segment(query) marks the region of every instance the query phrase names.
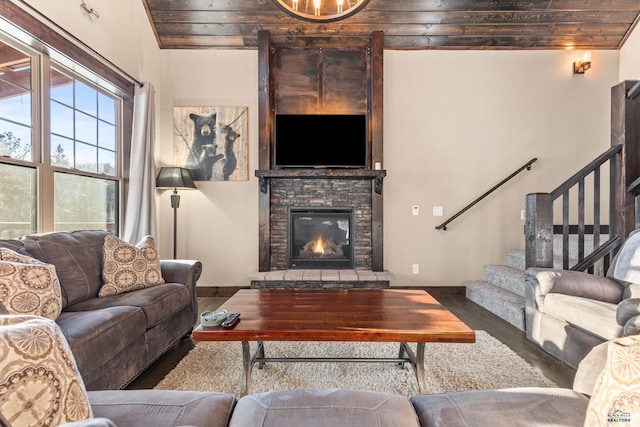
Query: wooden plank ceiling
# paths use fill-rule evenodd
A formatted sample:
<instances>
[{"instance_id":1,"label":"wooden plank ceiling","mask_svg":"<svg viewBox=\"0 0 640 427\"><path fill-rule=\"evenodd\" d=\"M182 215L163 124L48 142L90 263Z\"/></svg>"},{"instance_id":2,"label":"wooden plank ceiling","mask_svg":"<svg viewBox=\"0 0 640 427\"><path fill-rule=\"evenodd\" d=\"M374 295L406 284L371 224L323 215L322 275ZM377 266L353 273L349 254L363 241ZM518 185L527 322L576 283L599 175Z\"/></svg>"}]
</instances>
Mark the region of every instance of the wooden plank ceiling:
<instances>
[{"instance_id":1,"label":"wooden plank ceiling","mask_svg":"<svg viewBox=\"0 0 640 427\"><path fill-rule=\"evenodd\" d=\"M385 49L620 49L640 18L640 0L372 0L355 16L331 23L314 23L291 17L269 0L143 0L160 48L184 49L205 48L257 48L257 30L267 30L276 38L299 36L332 38L370 35L372 31L381 30L385 34Z\"/></svg>"}]
</instances>

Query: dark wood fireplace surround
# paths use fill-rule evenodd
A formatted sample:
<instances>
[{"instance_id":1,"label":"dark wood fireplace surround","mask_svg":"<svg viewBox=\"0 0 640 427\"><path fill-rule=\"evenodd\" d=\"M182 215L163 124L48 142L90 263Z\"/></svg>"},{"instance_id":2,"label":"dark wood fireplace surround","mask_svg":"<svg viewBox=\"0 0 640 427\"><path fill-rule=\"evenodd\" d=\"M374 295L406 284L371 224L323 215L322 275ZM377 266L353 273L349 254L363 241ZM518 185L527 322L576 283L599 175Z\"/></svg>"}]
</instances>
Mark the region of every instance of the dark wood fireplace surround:
<instances>
[{"instance_id":1,"label":"dark wood fireplace surround","mask_svg":"<svg viewBox=\"0 0 640 427\"><path fill-rule=\"evenodd\" d=\"M287 207L303 205L313 207L352 206L355 213L355 271L383 272L383 239L382 218L383 210L382 181L386 174L383 168L383 106L383 32L374 32L371 36L347 38L273 37L266 31L259 31L259 169L256 174L260 181L259 202L259 272L267 272L287 269L286 250ZM366 114L368 119L367 166L363 169L275 169L272 156L274 144L273 137L274 118L276 114Z\"/></svg>"}]
</instances>

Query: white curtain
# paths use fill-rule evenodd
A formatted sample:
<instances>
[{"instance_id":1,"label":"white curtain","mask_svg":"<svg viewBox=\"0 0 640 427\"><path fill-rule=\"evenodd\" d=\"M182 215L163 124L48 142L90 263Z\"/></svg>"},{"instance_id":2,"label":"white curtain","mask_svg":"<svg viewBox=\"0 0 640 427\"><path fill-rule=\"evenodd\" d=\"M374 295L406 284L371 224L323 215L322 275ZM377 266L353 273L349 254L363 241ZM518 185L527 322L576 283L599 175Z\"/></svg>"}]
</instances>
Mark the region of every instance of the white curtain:
<instances>
[{"instance_id":1,"label":"white curtain","mask_svg":"<svg viewBox=\"0 0 640 427\"><path fill-rule=\"evenodd\" d=\"M136 84L134 103L128 195L126 203L126 212L122 239L134 244L147 235L156 236L155 191L155 184L156 176L154 150L155 136L155 122L154 89L150 83L144 83L141 87Z\"/></svg>"}]
</instances>

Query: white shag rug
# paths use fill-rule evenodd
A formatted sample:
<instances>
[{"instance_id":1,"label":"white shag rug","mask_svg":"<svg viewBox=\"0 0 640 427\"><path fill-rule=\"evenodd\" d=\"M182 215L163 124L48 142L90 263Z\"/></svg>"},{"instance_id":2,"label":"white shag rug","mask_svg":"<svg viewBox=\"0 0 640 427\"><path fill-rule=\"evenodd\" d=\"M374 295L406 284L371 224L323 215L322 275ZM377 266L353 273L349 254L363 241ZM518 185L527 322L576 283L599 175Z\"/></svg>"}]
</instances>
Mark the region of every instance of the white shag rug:
<instances>
[{"instance_id":1,"label":"white shag rug","mask_svg":"<svg viewBox=\"0 0 640 427\"><path fill-rule=\"evenodd\" d=\"M492 389L528 386L557 387L554 383L499 341L484 331L476 331L476 344L427 343L425 351L425 384L427 393L435 393L481 389ZM261 370L256 363L252 371L249 393L301 388L335 388L377 391L399 394L409 397L418 393L417 381L413 369L406 363L404 370L392 363L270 362ZM240 342L199 342L183 359L155 388L166 390L216 391L239 395L241 388L242 350ZM311 342L265 342L265 357L398 357L399 343ZM251 343L251 352L255 349L255 343ZM410 344L414 351L416 344Z\"/></svg>"}]
</instances>

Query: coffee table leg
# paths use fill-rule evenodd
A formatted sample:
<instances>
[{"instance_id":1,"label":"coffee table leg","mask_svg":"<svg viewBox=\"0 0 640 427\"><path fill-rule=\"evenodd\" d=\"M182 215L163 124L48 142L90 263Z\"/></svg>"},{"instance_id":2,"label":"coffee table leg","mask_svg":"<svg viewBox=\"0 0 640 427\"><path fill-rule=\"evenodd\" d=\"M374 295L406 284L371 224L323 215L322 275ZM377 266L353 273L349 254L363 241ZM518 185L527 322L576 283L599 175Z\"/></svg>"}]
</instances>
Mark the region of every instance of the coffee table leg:
<instances>
[{"instance_id":1,"label":"coffee table leg","mask_svg":"<svg viewBox=\"0 0 640 427\"><path fill-rule=\"evenodd\" d=\"M404 352L407 356L414 370L416 377L418 385L419 391L422 394L425 390L424 378L425 372L424 368L425 346L425 342L418 342L416 352L414 353L407 343L401 343L401 357L403 357L402 350L404 350Z\"/></svg>"},{"instance_id":2,"label":"coffee table leg","mask_svg":"<svg viewBox=\"0 0 640 427\"><path fill-rule=\"evenodd\" d=\"M243 372L242 376L243 384L241 392L241 396L247 395L249 389L251 373L252 366L249 342L247 341L242 341L242 348L243 368Z\"/></svg>"},{"instance_id":3,"label":"coffee table leg","mask_svg":"<svg viewBox=\"0 0 640 427\"><path fill-rule=\"evenodd\" d=\"M425 377L424 363L425 353L425 342L417 342L417 351L415 364L416 370L416 375L420 394L421 393L422 395L425 391L424 377Z\"/></svg>"},{"instance_id":4,"label":"coffee table leg","mask_svg":"<svg viewBox=\"0 0 640 427\"><path fill-rule=\"evenodd\" d=\"M407 353L405 348L406 344L406 343L401 342L399 348L399 358L404 359L408 358L409 356ZM397 364L399 368L403 369L405 364L405 362L398 362Z\"/></svg>"},{"instance_id":5,"label":"coffee table leg","mask_svg":"<svg viewBox=\"0 0 640 427\"><path fill-rule=\"evenodd\" d=\"M259 369L263 369L265 365L265 363L266 362L259 360L264 358L265 357L264 346L264 342L260 341L258 341L257 345L258 345L256 353L256 357L259 361L258 367Z\"/></svg>"}]
</instances>

